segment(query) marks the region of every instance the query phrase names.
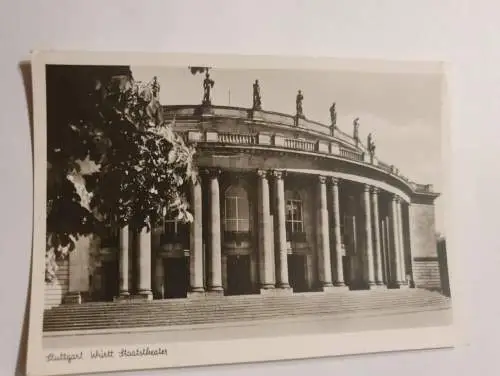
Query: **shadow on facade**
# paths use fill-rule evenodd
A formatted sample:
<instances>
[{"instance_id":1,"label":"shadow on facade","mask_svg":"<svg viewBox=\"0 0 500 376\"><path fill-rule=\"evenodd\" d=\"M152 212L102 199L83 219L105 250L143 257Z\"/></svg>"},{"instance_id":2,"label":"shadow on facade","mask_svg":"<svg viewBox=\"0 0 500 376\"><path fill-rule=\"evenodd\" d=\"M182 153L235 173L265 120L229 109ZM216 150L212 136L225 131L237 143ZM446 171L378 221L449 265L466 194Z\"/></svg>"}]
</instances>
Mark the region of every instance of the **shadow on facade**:
<instances>
[{"instance_id":1,"label":"shadow on facade","mask_svg":"<svg viewBox=\"0 0 500 376\"><path fill-rule=\"evenodd\" d=\"M449 297L451 296L449 276L447 256L446 246L446 242L445 238L439 238L437 241L437 249L440 274L442 290L443 294Z\"/></svg>"}]
</instances>

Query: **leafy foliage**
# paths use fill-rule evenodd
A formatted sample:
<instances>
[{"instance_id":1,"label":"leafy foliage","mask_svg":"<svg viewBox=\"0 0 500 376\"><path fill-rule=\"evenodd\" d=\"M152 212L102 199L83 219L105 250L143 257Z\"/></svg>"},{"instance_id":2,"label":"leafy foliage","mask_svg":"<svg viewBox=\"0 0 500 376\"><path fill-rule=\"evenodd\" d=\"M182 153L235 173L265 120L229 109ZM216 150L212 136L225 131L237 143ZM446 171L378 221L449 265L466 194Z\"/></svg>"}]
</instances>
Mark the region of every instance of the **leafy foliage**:
<instances>
[{"instance_id":1,"label":"leafy foliage","mask_svg":"<svg viewBox=\"0 0 500 376\"><path fill-rule=\"evenodd\" d=\"M47 144L48 175L47 198L47 231L46 278L51 279L54 275L57 259L67 256L75 247L75 241L81 236L92 234L104 234L110 230L128 225L132 230L150 229L167 213L183 221L191 221L185 190L188 182L196 178L196 172L193 166L194 149L184 143L183 139L173 132L172 126L163 120L161 106L157 97L159 87L155 79L150 83L136 82L127 67L47 66L47 107L48 111Z\"/></svg>"}]
</instances>

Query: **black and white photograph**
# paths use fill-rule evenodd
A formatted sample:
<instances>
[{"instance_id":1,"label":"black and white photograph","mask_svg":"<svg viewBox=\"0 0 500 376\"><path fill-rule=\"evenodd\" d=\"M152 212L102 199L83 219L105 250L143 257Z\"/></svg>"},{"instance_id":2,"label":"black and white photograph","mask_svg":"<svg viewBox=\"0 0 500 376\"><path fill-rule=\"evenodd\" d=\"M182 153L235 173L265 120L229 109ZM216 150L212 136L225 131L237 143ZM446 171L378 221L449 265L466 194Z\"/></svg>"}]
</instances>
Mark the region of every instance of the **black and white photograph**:
<instances>
[{"instance_id":1,"label":"black and white photograph","mask_svg":"<svg viewBox=\"0 0 500 376\"><path fill-rule=\"evenodd\" d=\"M311 58L38 52L33 56L35 180L35 210L28 363L32 375L60 374L278 360L453 346L452 267L448 264L446 221L446 169L443 156L447 136L445 68L441 63L371 62Z\"/></svg>"}]
</instances>

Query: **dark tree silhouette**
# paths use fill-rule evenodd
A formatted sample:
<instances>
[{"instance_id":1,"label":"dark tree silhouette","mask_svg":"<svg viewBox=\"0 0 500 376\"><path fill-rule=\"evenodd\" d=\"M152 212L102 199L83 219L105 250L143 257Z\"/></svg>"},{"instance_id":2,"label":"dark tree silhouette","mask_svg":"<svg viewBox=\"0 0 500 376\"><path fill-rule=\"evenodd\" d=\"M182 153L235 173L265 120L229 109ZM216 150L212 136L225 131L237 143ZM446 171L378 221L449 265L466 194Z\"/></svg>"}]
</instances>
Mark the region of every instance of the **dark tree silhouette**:
<instances>
[{"instance_id":1,"label":"dark tree silhouette","mask_svg":"<svg viewBox=\"0 0 500 376\"><path fill-rule=\"evenodd\" d=\"M187 145L182 140L163 119L161 106L157 98L159 87L156 80L146 83L134 81L129 67L115 66L52 66L47 66L47 223L46 278L50 279L54 275L55 261L68 255L75 247L76 240L81 236L106 233L110 229L116 229L127 225L136 230L152 227L167 211L182 221L192 221L187 202L183 194L185 186L190 180L196 179L196 173L193 167L194 148Z\"/></svg>"}]
</instances>

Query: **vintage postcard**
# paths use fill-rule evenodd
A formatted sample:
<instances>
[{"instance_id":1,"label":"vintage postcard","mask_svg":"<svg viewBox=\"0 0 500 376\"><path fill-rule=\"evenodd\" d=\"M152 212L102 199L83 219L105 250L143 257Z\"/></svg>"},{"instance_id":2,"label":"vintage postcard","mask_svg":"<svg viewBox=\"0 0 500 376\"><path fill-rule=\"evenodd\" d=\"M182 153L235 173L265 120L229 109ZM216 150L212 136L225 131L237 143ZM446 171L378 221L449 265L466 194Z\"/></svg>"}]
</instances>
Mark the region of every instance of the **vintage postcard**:
<instances>
[{"instance_id":1,"label":"vintage postcard","mask_svg":"<svg viewBox=\"0 0 500 376\"><path fill-rule=\"evenodd\" d=\"M457 331L446 245L446 168L443 156L448 131L446 109L446 71L441 63L393 62L287 57L110 53L35 52L32 61L34 92L34 234L28 362L28 375L49 375L264 361L455 346Z\"/></svg>"}]
</instances>

